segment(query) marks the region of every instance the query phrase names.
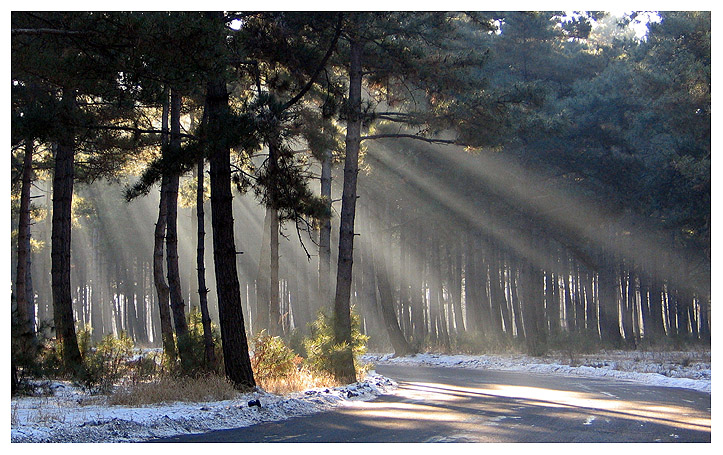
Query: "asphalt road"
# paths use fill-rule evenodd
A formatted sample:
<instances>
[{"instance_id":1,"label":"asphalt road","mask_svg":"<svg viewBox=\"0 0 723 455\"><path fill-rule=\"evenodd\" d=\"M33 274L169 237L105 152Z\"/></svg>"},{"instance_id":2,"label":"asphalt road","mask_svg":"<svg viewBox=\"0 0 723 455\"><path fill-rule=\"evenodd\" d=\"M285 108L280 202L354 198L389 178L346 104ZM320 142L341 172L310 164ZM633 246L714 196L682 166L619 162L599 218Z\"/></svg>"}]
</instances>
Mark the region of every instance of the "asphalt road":
<instances>
[{"instance_id":1,"label":"asphalt road","mask_svg":"<svg viewBox=\"0 0 723 455\"><path fill-rule=\"evenodd\" d=\"M378 365L376 372L399 381L399 387L393 394L318 414L247 427L164 439L159 442L423 442L711 442L711 395L685 389L656 387L602 378L598 379L516 372L435 367L393 366Z\"/></svg>"}]
</instances>

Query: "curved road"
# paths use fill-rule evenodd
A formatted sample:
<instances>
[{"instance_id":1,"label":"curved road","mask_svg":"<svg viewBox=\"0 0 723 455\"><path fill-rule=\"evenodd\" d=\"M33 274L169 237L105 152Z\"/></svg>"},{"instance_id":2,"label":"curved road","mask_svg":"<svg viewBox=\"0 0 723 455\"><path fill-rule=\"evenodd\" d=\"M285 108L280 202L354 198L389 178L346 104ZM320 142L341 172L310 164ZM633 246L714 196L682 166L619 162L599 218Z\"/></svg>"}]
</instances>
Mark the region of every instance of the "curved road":
<instances>
[{"instance_id":1,"label":"curved road","mask_svg":"<svg viewBox=\"0 0 723 455\"><path fill-rule=\"evenodd\" d=\"M241 428L163 439L156 442L711 442L711 394L683 389L656 387L617 380L536 374L525 372L461 369L457 368L378 365L376 371L399 382L399 387L394 393L366 402L359 402L327 412Z\"/></svg>"}]
</instances>

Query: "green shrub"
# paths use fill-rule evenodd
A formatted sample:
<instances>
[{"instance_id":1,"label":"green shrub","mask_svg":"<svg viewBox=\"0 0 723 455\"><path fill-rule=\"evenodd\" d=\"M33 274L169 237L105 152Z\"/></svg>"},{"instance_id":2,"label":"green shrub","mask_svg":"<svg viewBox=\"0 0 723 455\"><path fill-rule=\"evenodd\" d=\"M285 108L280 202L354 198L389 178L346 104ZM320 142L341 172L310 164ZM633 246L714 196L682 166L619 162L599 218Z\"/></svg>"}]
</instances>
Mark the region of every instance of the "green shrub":
<instances>
[{"instance_id":1,"label":"green shrub","mask_svg":"<svg viewBox=\"0 0 723 455\"><path fill-rule=\"evenodd\" d=\"M351 314L352 335L351 347L344 343L340 344L334 343L333 328L333 317L327 315L323 312L319 312L317 319L311 325L311 332L309 337L305 339L304 345L307 353L307 363L313 368L319 371L331 373L337 370L337 366L348 359L349 351L351 351L357 376L361 375L368 367L360 363L359 357L365 353L368 337L360 332L360 317L353 310Z\"/></svg>"},{"instance_id":2,"label":"green shrub","mask_svg":"<svg viewBox=\"0 0 723 455\"><path fill-rule=\"evenodd\" d=\"M294 372L301 360L292 349L288 347L280 337L269 335L266 330L262 330L252 339L252 347L253 353L251 357L251 364L254 375L257 381L262 382L271 379L276 379L285 377Z\"/></svg>"},{"instance_id":3,"label":"green shrub","mask_svg":"<svg viewBox=\"0 0 723 455\"><path fill-rule=\"evenodd\" d=\"M110 334L106 335L95 348L89 349L84 356L84 370L78 380L81 386L94 393L102 393L110 391L113 385L117 383L123 376L130 372L130 362L134 353L134 345L132 340L125 332L121 332L117 338Z\"/></svg>"},{"instance_id":4,"label":"green shrub","mask_svg":"<svg viewBox=\"0 0 723 455\"><path fill-rule=\"evenodd\" d=\"M205 347L204 332L202 320L202 315L199 308L194 306L187 316L190 351L192 357L188 363L185 373L193 375L204 372L215 372L220 374L222 372L221 365L222 353L220 333L217 326L213 322L211 325L211 333L216 361L216 365L207 365L205 353Z\"/></svg>"}]
</instances>

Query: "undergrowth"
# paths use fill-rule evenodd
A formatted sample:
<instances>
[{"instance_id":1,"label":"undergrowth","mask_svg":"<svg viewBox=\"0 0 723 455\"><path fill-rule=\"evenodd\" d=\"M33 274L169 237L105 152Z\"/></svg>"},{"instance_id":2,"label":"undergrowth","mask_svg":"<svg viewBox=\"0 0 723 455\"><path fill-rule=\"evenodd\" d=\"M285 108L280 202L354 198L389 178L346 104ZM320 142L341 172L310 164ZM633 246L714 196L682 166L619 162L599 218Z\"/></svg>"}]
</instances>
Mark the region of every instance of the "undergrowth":
<instances>
[{"instance_id":1,"label":"undergrowth","mask_svg":"<svg viewBox=\"0 0 723 455\"><path fill-rule=\"evenodd\" d=\"M45 339L38 354L21 372L27 387L18 389L20 394L34 395L38 393L37 382L29 379L71 379L92 395L108 395L109 404L133 406L163 402L184 401L194 402L231 399L239 394L223 375L223 361L218 332L213 333L217 361L215 365L207 365L205 360L202 328L199 314L189 314L189 329L193 355L192 365L181 366L179 361L167 358L160 350L139 350L126 333L122 332L115 336L108 334L96 343L92 343L92 330L88 325L77 330L79 346L83 360L83 372L72 379L63 372L61 345L53 339ZM339 352L348 348L333 343L331 318L322 313L310 326L310 336L303 338L298 331L289 337L288 343L263 331L251 339L251 365L258 386L273 394L285 394L318 387L333 387L339 385L332 373ZM359 331L359 316L353 313L352 350L358 377L368 369L357 358L365 352L368 338Z\"/></svg>"},{"instance_id":2,"label":"undergrowth","mask_svg":"<svg viewBox=\"0 0 723 455\"><path fill-rule=\"evenodd\" d=\"M224 377L216 374L208 374L194 377L188 376L177 377L165 375L148 382L141 382L118 388L115 392L110 395L108 401L112 405L137 406L156 403L185 402L198 402L228 400L238 396L238 391L234 389L233 384Z\"/></svg>"}]
</instances>

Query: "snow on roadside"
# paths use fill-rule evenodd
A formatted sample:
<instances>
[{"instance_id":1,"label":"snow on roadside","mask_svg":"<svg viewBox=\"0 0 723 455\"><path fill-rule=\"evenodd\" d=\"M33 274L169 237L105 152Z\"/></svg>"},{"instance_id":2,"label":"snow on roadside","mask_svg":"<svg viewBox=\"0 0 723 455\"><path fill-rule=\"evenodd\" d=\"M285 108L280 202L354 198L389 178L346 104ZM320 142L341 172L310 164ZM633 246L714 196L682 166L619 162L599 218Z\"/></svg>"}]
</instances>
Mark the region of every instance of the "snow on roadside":
<instances>
[{"instance_id":1,"label":"snow on roadside","mask_svg":"<svg viewBox=\"0 0 723 455\"><path fill-rule=\"evenodd\" d=\"M344 387L326 388L317 388L284 396L275 395L261 391L242 395L232 400L198 403L172 403L141 407L113 406L106 404L104 397L91 397L69 383L52 382L53 395L46 397L33 397L13 398L11 404L11 442L137 442L149 439L247 426L264 422L277 421L326 410L355 401L365 401L396 388L396 382L370 372L364 380ZM250 406L252 400L259 400L262 407Z\"/></svg>"},{"instance_id":2,"label":"snow on roadside","mask_svg":"<svg viewBox=\"0 0 723 455\"><path fill-rule=\"evenodd\" d=\"M477 369L489 369L583 376L590 377L604 377L638 382L656 386L686 388L711 393L711 366L709 353L616 351L609 351L594 355L580 356L579 366L566 365L562 356L540 357L532 357L524 355L447 355L428 353L402 357L394 357L390 354L366 354L364 361L372 363L379 363L442 366Z\"/></svg>"}]
</instances>

